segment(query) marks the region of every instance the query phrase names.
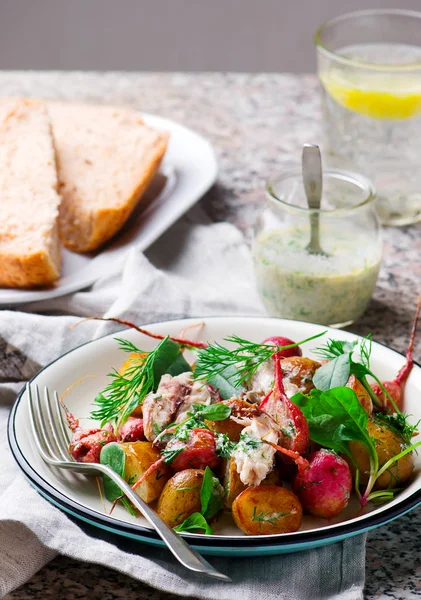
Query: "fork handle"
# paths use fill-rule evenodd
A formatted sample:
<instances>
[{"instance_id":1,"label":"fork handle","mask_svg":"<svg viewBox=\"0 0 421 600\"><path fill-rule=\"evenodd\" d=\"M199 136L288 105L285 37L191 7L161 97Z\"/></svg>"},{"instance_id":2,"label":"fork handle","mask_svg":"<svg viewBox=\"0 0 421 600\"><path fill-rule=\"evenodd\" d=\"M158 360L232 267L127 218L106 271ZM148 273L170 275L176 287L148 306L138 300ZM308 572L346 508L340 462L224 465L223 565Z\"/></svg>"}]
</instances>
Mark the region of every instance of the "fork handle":
<instances>
[{"instance_id":1,"label":"fork handle","mask_svg":"<svg viewBox=\"0 0 421 600\"><path fill-rule=\"evenodd\" d=\"M155 530L167 546L176 559L188 569L192 571L204 574L220 580L231 581L229 577L219 572L199 554L180 536L161 519L149 505L144 502L132 489L127 482L108 466L99 464L91 465L79 463L78 467L85 467L84 471L100 471L105 474L116 483L124 494L141 513ZM74 463L70 463L74 468Z\"/></svg>"}]
</instances>

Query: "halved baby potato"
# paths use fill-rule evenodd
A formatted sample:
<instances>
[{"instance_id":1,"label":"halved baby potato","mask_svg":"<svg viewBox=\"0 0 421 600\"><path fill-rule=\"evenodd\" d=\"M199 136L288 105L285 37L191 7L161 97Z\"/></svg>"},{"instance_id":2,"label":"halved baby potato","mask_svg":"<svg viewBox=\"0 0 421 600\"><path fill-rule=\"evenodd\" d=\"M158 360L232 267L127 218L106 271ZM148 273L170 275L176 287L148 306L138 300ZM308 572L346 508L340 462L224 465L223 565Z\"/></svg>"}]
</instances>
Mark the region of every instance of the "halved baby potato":
<instances>
[{"instance_id":1,"label":"halved baby potato","mask_svg":"<svg viewBox=\"0 0 421 600\"><path fill-rule=\"evenodd\" d=\"M359 402L369 416L371 416L373 412L373 407L371 398L369 393L356 377L355 375L350 375L346 386L354 391L358 398Z\"/></svg>"},{"instance_id":2,"label":"halved baby potato","mask_svg":"<svg viewBox=\"0 0 421 600\"><path fill-rule=\"evenodd\" d=\"M241 481L234 458L231 457L226 463L223 476L223 485L225 492L225 497L224 504L225 508L230 509L235 498L248 487ZM280 485L280 475L278 469L276 468L269 472L265 479L263 480L262 485Z\"/></svg>"},{"instance_id":3,"label":"halved baby potato","mask_svg":"<svg viewBox=\"0 0 421 600\"><path fill-rule=\"evenodd\" d=\"M125 478L130 485L134 485L147 470L150 467L161 458L160 452L149 442L145 441L138 441L136 442L129 442L120 444L125 453ZM139 497L147 503L151 503L159 497L170 475L170 471L168 466L161 463L146 479L143 483L138 486L135 491Z\"/></svg>"},{"instance_id":4,"label":"halved baby potato","mask_svg":"<svg viewBox=\"0 0 421 600\"><path fill-rule=\"evenodd\" d=\"M244 490L234 501L232 505L232 514L236 524L246 535L265 535L295 532L300 528L302 520L302 506L296 495L287 489L272 485L261 485L255 487L251 486Z\"/></svg>"},{"instance_id":5,"label":"halved baby potato","mask_svg":"<svg viewBox=\"0 0 421 600\"><path fill-rule=\"evenodd\" d=\"M396 432L378 420L370 419L367 426L367 431L374 443L378 458L380 468L391 459L399 454L407 448L407 446ZM399 487L411 477L414 467L414 461L413 452L410 452L395 462L377 479L373 489L379 490ZM365 485L369 481L370 473L370 462L367 448L360 442L354 441L350 441L348 446L354 461L347 459L352 472L355 473L355 464L360 469L360 483Z\"/></svg>"},{"instance_id":6,"label":"halved baby potato","mask_svg":"<svg viewBox=\"0 0 421 600\"><path fill-rule=\"evenodd\" d=\"M201 500L200 495L204 474L204 470L194 469L186 469L176 473L167 482L160 496L157 507L157 512L161 519L170 526L174 527L180 524L189 516L195 512L200 512L201 508Z\"/></svg>"}]
</instances>

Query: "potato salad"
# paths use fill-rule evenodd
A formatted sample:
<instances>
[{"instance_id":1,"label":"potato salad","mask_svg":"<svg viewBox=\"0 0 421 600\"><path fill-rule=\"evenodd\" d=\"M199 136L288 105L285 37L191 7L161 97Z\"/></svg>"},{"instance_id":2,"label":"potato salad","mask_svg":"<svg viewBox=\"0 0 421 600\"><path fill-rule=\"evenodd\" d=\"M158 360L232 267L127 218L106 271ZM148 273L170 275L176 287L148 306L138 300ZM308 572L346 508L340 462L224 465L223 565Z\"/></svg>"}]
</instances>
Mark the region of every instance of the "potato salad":
<instances>
[{"instance_id":1,"label":"potato salad","mask_svg":"<svg viewBox=\"0 0 421 600\"><path fill-rule=\"evenodd\" d=\"M359 341L329 339L324 331L306 340L293 340L283 337L281 332L268 339L253 341L230 335L221 342L211 343L155 334L127 323L141 333L157 340L155 348L147 351L124 339L117 340L125 358L93 401L91 416L98 426L82 428L77 418L66 409L68 424L74 435L69 449L76 461L107 464L123 477L142 499L152 505L161 519L177 531L212 535L212 528L223 513L229 513L237 527L246 535L270 535L294 532L300 529L304 513L327 520L341 514L354 494L362 511L370 503L390 502L412 478L414 449L421 444L411 442L418 426L405 413L405 383L413 365L412 352L420 306L419 302L404 367L388 381L381 381L370 367L371 335ZM112 509L120 502L133 516L136 511L114 482L103 476L102 490ZM313 348L311 357L302 355L310 339Z\"/></svg>"}]
</instances>

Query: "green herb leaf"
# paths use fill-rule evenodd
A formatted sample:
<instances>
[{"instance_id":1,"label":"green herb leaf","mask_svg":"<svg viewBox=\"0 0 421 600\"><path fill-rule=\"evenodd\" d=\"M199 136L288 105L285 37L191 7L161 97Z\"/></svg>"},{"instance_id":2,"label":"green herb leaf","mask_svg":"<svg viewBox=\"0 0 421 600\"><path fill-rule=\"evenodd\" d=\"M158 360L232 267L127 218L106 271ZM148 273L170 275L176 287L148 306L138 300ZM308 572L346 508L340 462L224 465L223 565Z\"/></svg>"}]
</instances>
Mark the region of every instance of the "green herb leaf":
<instances>
[{"instance_id":1,"label":"green herb leaf","mask_svg":"<svg viewBox=\"0 0 421 600\"><path fill-rule=\"evenodd\" d=\"M401 492L405 488L396 488L388 490L382 490L375 492L371 493L368 498L371 503L375 504L380 504L392 500L397 494Z\"/></svg>"},{"instance_id":2,"label":"green herb leaf","mask_svg":"<svg viewBox=\"0 0 421 600\"><path fill-rule=\"evenodd\" d=\"M197 418L199 417L211 421L221 421L226 419L230 416L231 412L231 407L228 406L221 403L216 403L209 405L193 405L193 409L191 413L187 413Z\"/></svg>"},{"instance_id":3,"label":"green herb leaf","mask_svg":"<svg viewBox=\"0 0 421 600\"><path fill-rule=\"evenodd\" d=\"M119 475L123 478L125 477L125 453L122 447L116 442L111 442L103 447L100 454L100 463L109 466ZM115 500L123 495L122 491L107 475L103 474L103 481L104 495L110 502L114 502ZM131 515L136 516L136 513L126 497L120 500Z\"/></svg>"},{"instance_id":4,"label":"green herb leaf","mask_svg":"<svg viewBox=\"0 0 421 600\"><path fill-rule=\"evenodd\" d=\"M125 453L122 447L116 442L111 442L102 448L100 455L100 463L109 466L119 475L124 479L125 471ZM112 502L122 495L122 491L107 475L103 475L104 489L105 498L111 502Z\"/></svg>"},{"instance_id":5,"label":"green herb leaf","mask_svg":"<svg viewBox=\"0 0 421 600\"><path fill-rule=\"evenodd\" d=\"M224 491L217 477L213 473L209 467L206 467L202 483L200 495L201 501L201 514L207 519L211 519L221 510Z\"/></svg>"},{"instance_id":6,"label":"green herb leaf","mask_svg":"<svg viewBox=\"0 0 421 600\"><path fill-rule=\"evenodd\" d=\"M177 343L167 338L160 344L155 348L155 353L153 363L153 371L154 377L153 392L157 389L161 378L163 374L168 374L175 376L185 372L191 371L191 368L183 356L181 346Z\"/></svg>"},{"instance_id":7,"label":"green herb leaf","mask_svg":"<svg viewBox=\"0 0 421 600\"><path fill-rule=\"evenodd\" d=\"M345 386L350 376L350 363L351 353L340 355L320 367L316 372L313 378L313 382L316 388L320 390L325 391L338 387Z\"/></svg>"},{"instance_id":8,"label":"green herb leaf","mask_svg":"<svg viewBox=\"0 0 421 600\"><path fill-rule=\"evenodd\" d=\"M212 529L211 529L203 515L197 512L191 515L187 518L179 525L173 528L177 532L203 532L207 535L213 535Z\"/></svg>"},{"instance_id":9,"label":"green herb leaf","mask_svg":"<svg viewBox=\"0 0 421 600\"><path fill-rule=\"evenodd\" d=\"M360 404L354 391L346 387L340 387L325 391L313 390L309 396L298 394L291 399L295 404L300 407L308 422L311 440L327 448L349 455L348 442L352 440L362 442L371 452L375 451L373 444L367 432L368 416Z\"/></svg>"},{"instance_id":10,"label":"green herb leaf","mask_svg":"<svg viewBox=\"0 0 421 600\"><path fill-rule=\"evenodd\" d=\"M244 389L242 385L238 383L235 383L238 376L238 371L233 367L227 367L222 372L215 375L206 381L214 388L217 389L222 399L227 400L235 396L238 396Z\"/></svg>"}]
</instances>

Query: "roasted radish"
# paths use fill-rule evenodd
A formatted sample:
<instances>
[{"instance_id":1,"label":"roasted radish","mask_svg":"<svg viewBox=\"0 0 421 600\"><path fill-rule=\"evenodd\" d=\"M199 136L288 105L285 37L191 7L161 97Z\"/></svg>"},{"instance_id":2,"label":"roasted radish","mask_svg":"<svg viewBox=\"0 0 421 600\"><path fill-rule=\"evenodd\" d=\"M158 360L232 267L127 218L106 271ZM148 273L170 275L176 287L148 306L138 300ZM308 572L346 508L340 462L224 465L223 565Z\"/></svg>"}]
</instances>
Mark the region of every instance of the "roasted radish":
<instances>
[{"instance_id":1,"label":"roasted radish","mask_svg":"<svg viewBox=\"0 0 421 600\"><path fill-rule=\"evenodd\" d=\"M294 481L293 488L300 500L305 511L314 516L328 519L337 516L348 504L352 490L352 479L350 469L346 461L333 451L322 449L313 453L309 460L309 468L300 469Z\"/></svg>"},{"instance_id":2,"label":"roasted radish","mask_svg":"<svg viewBox=\"0 0 421 600\"><path fill-rule=\"evenodd\" d=\"M421 296L419 296L417 306L416 312L411 332L410 340L408 346L406 354L406 361L404 365L400 370L394 380L382 382L384 387L392 398L397 408L401 409L403 405L403 396L406 382L412 369L414 363L413 358L413 351L417 325L418 323L421 306ZM391 404L390 400L378 384L372 384L372 388L380 400L384 408L394 412L394 408Z\"/></svg>"},{"instance_id":3,"label":"roasted radish","mask_svg":"<svg viewBox=\"0 0 421 600\"><path fill-rule=\"evenodd\" d=\"M203 469L207 466L212 470L218 467L221 461L220 457L216 454L216 446L215 437L212 431L202 428L197 428L190 431L186 441L175 438L170 440L165 449L165 454L174 470L179 471L186 469Z\"/></svg>"},{"instance_id":4,"label":"roasted radish","mask_svg":"<svg viewBox=\"0 0 421 600\"><path fill-rule=\"evenodd\" d=\"M265 339L262 343L265 344L274 345L280 347L289 346L295 344L295 342L289 338L277 336L273 336ZM281 358L286 358L294 356L302 356L302 351L299 345L291 348L287 348L278 352Z\"/></svg>"}]
</instances>

